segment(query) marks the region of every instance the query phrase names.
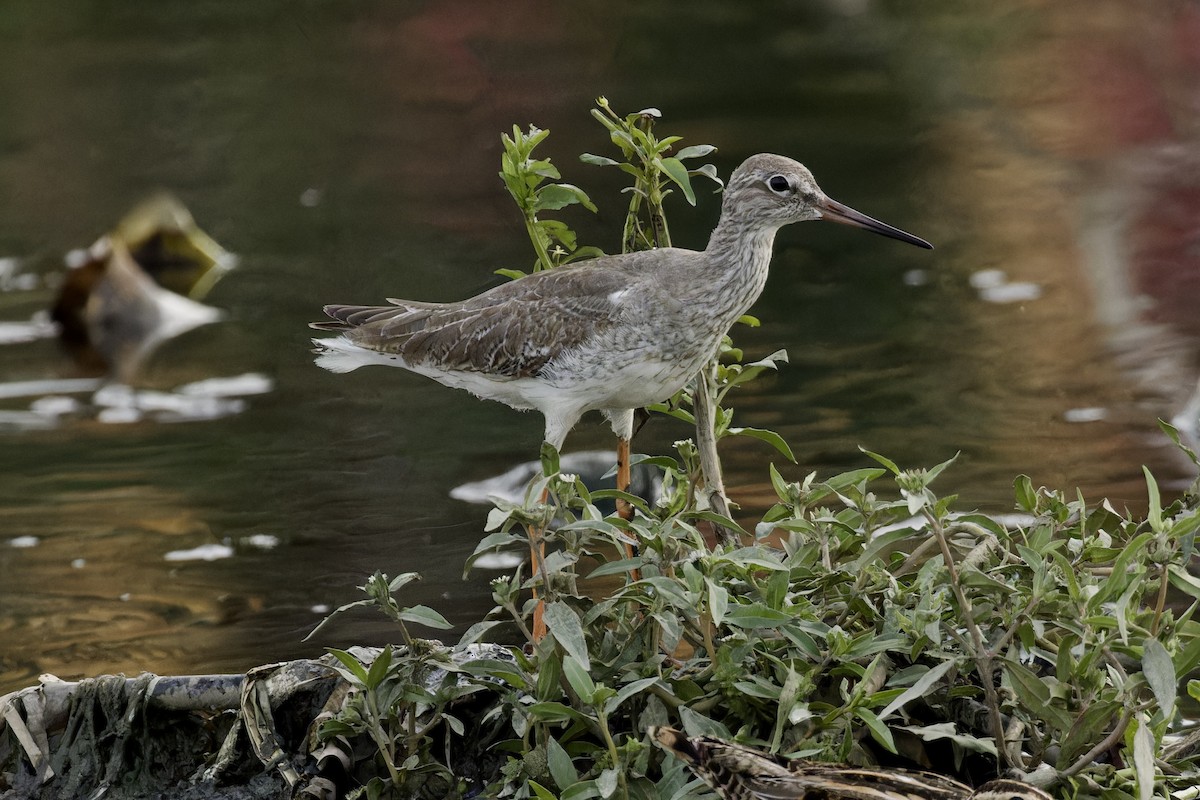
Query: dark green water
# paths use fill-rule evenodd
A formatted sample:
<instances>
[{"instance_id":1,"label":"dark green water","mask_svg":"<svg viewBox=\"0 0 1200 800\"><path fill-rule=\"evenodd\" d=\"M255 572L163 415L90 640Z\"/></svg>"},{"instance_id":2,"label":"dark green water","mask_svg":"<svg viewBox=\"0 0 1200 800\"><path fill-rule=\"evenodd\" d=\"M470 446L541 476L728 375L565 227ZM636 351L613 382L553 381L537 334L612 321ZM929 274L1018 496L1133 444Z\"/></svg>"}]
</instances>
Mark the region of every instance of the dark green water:
<instances>
[{"instance_id":1,"label":"dark green water","mask_svg":"<svg viewBox=\"0 0 1200 800\"><path fill-rule=\"evenodd\" d=\"M968 4L814 3L289 2L128 4L10 0L0 12L0 259L0 320L21 327L51 302L63 252L87 245L151 190L169 188L240 262L207 299L230 317L166 344L147 367L144 385L163 391L206 378L258 374L271 390L243 397L241 412L193 421L112 423L88 413L39 418L46 392L5 397L4 386L78 377L52 338L0 345L0 691L32 683L43 670L66 678L112 671L230 672L343 644L382 642L390 631L365 615L313 643L300 643L324 607L349 601L369 571L424 573L408 596L466 624L490 606L486 572L463 582L460 567L479 537L487 509L449 499L452 486L498 472L537 454L542 422L393 369L331 375L312 366L306 325L326 302L375 303L387 296L455 300L494 285L496 267L527 267L533 256L497 177L500 133L515 123L551 129L546 153L601 205L601 214L567 213L584 240L615 251L624 201L617 173L578 163L578 152L610 153L587 109L600 93L628 112L652 104L666 114L660 130L716 145L722 176L752 152L776 151L805 161L831 197L936 242L932 254L841 226L795 225L778 238L772 278L755 311L764 326L735 333L752 357L786 347L793 363L735 396L739 423L779 430L792 444L800 465L779 465L790 478L866 465L860 444L912 467L963 454L939 485L968 508L1009 509L1013 475L1134 506L1144 503L1141 464L1149 464L1170 492L1191 478L1154 423L1181 410L1197 378L1200 263L1193 246L1200 170L1186 154L1197 138L1195 60L1182 11L1133 11L1108 1L1089 28L1031 3L982 16ZM751 516L769 503L768 446L740 440L724 449L731 492ZM703 192L696 210L679 201L669 210L676 244L701 248L718 213L718 198ZM639 435L638 450L664 453L689 431L662 418ZM589 419L568 440L568 450L608 446L607 427ZM226 542L233 554L217 560L167 561L166 554Z\"/></svg>"}]
</instances>

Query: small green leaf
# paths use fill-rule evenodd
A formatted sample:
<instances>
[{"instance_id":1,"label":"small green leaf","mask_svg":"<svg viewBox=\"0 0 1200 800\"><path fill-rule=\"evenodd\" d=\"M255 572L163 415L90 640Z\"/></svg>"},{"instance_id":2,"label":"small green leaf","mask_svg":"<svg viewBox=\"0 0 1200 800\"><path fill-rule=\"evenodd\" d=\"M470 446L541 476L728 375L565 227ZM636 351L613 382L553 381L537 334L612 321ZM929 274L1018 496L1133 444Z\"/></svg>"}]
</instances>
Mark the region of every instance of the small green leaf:
<instances>
[{"instance_id":1,"label":"small green leaf","mask_svg":"<svg viewBox=\"0 0 1200 800\"><path fill-rule=\"evenodd\" d=\"M1017 476L1014 482L1014 489L1018 506L1024 511L1028 513L1035 513L1037 505L1037 496L1032 484L1030 477L1022 474Z\"/></svg>"},{"instance_id":2,"label":"small green leaf","mask_svg":"<svg viewBox=\"0 0 1200 800\"><path fill-rule=\"evenodd\" d=\"M538 702L527 707L528 713L540 721L554 723L572 722L583 717L574 709L558 702Z\"/></svg>"},{"instance_id":3,"label":"small green leaf","mask_svg":"<svg viewBox=\"0 0 1200 800\"><path fill-rule=\"evenodd\" d=\"M435 610L424 605L411 606L400 611L399 618L407 622L411 622L435 629L451 629L453 625Z\"/></svg>"},{"instance_id":4,"label":"small green leaf","mask_svg":"<svg viewBox=\"0 0 1200 800\"><path fill-rule=\"evenodd\" d=\"M944 470L955 462L961 454L959 450L955 455L944 461L928 469L926 473L925 484L927 486L935 480Z\"/></svg>"},{"instance_id":5,"label":"small green leaf","mask_svg":"<svg viewBox=\"0 0 1200 800\"><path fill-rule=\"evenodd\" d=\"M1200 635L1196 635L1194 624L1189 624L1186 629L1189 635L1180 637L1180 647L1172 659L1176 675L1186 675L1192 672L1200 663Z\"/></svg>"},{"instance_id":6,"label":"small green leaf","mask_svg":"<svg viewBox=\"0 0 1200 800\"><path fill-rule=\"evenodd\" d=\"M551 775L558 787L560 792L578 781L578 775L571 758L563 748L553 736L548 736L546 742L547 765Z\"/></svg>"},{"instance_id":7,"label":"small green leaf","mask_svg":"<svg viewBox=\"0 0 1200 800\"><path fill-rule=\"evenodd\" d=\"M724 181L720 178L714 165L710 164L704 164L698 168L691 170L691 174L704 176L716 184L718 188L714 193L724 187Z\"/></svg>"},{"instance_id":8,"label":"small green leaf","mask_svg":"<svg viewBox=\"0 0 1200 800\"><path fill-rule=\"evenodd\" d=\"M1053 703L1048 686L1036 674L1020 663L1007 659L1003 660L1003 667L1016 691L1016 698L1031 710L1060 731L1065 732L1071 729L1074 719L1065 711Z\"/></svg>"},{"instance_id":9,"label":"small green leaf","mask_svg":"<svg viewBox=\"0 0 1200 800\"><path fill-rule=\"evenodd\" d=\"M327 652L333 655L344 667L355 680L366 686L368 678L367 670L356 657L345 651L334 648L327 648Z\"/></svg>"},{"instance_id":10,"label":"small green leaf","mask_svg":"<svg viewBox=\"0 0 1200 800\"><path fill-rule=\"evenodd\" d=\"M357 607L376 606L375 600L366 599L345 604L335 609L331 612L306 635L302 641L308 641L320 631L330 624L334 617L350 609Z\"/></svg>"},{"instance_id":11,"label":"small green leaf","mask_svg":"<svg viewBox=\"0 0 1200 800\"><path fill-rule=\"evenodd\" d=\"M405 585L411 582L422 579L420 573L414 572L407 572L398 575L391 580L388 586L389 591L394 593Z\"/></svg>"},{"instance_id":12,"label":"small green leaf","mask_svg":"<svg viewBox=\"0 0 1200 800\"><path fill-rule=\"evenodd\" d=\"M989 738L979 738L972 736L958 733L954 723L946 722L922 726L891 726L898 730L907 731L927 741L935 741L939 739L946 739L963 748L995 756L997 751L993 740Z\"/></svg>"},{"instance_id":13,"label":"small green leaf","mask_svg":"<svg viewBox=\"0 0 1200 800\"><path fill-rule=\"evenodd\" d=\"M1196 466L1200 468L1200 458L1195 451L1183 443L1177 428L1159 418L1158 423L1160 428L1177 447L1181 449Z\"/></svg>"},{"instance_id":14,"label":"small green leaf","mask_svg":"<svg viewBox=\"0 0 1200 800\"><path fill-rule=\"evenodd\" d=\"M1153 692L1166 721L1171 721L1174 716L1176 697L1176 674L1171 657L1163 645L1156 639L1146 639L1143 648L1142 667L1145 677Z\"/></svg>"},{"instance_id":15,"label":"small green leaf","mask_svg":"<svg viewBox=\"0 0 1200 800\"><path fill-rule=\"evenodd\" d=\"M510 684L515 688L525 691L529 690L530 686L528 676L522 672L520 667L506 660L494 659L478 659L465 662L462 666L467 673L481 678L499 681Z\"/></svg>"},{"instance_id":16,"label":"small green leaf","mask_svg":"<svg viewBox=\"0 0 1200 800\"><path fill-rule=\"evenodd\" d=\"M711 511L691 511L680 514L680 518L686 521L704 520L736 532L741 530L737 523L728 517Z\"/></svg>"},{"instance_id":17,"label":"small green leaf","mask_svg":"<svg viewBox=\"0 0 1200 800\"><path fill-rule=\"evenodd\" d=\"M584 633L580 619L572 609L562 601L557 601L545 606L544 620L549 633L568 655L573 656L584 670L590 670L591 667Z\"/></svg>"},{"instance_id":18,"label":"small green leaf","mask_svg":"<svg viewBox=\"0 0 1200 800\"><path fill-rule=\"evenodd\" d=\"M716 151L717 147L707 144L700 144L686 147L678 151L676 158L682 161L692 158L706 156Z\"/></svg>"},{"instance_id":19,"label":"small green leaf","mask_svg":"<svg viewBox=\"0 0 1200 800\"><path fill-rule=\"evenodd\" d=\"M1158 533L1162 531L1164 526L1160 496L1157 483L1147 467L1142 467L1146 479L1148 494L1149 508L1147 514L1147 521L1150 525L1152 530Z\"/></svg>"},{"instance_id":20,"label":"small green leaf","mask_svg":"<svg viewBox=\"0 0 1200 800\"><path fill-rule=\"evenodd\" d=\"M680 706L678 711L684 730L689 737L708 736L725 739L733 739L732 733L722 724L685 706Z\"/></svg>"},{"instance_id":21,"label":"small green leaf","mask_svg":"<svg viewBox=\"0 0 1200 800\"><path fill-rule=\"evenodd\" d=\"M722 585L706 577L705 581L708 590L709 610L712 622L715 626L720 626L724 620L729 606L729 597L728 590Z\"/></svg>"},{"instance_id":22,"label":"small green leaf","mask_svg":"<svg viewBox=\"0 0 1200 800\"><path fill-rule=\"evenodd\" d=\"M862 569L881 556L892 550L895 545L913 537L915 533L913 528L901 527L872 537L869 543L858 558L851 564L856 569Z\"/></svg>"},{"instance_id":23,"label":"small green leaf","mask_svg":"<svg viewBox=\"0 0 1200 800\"><path fill-rule=\"evenodd\" d=\"M542 464L543 476L549 476L560 473L560 457L556 448L548 442L543 442L540 451L540 459Z\"/></svg>"},{"instance_id":24,"label":"small green leaf","mask_svg":"<svg viewBox=\"0 0 1200 800\"><path fill-rule=\"evenodd\" d=\"M676 158L669 157L660 159L658 163L662 170L673 182L679 186L683 193L685 198L690 205L696 206L696 199L690 182L690 178L687 168Z\"/></svg>"},{"instance_id":25,"label":"small green leaf","mask_svg":"<svg viewBox=\"0 0 1200 800\"><path fill-rule=\"evenodd\" d=\"M593 246L583 246L577 248L567 257L562 260L561 264L569 263L576 260L602 257L606 255L601 248Z\"/></svg>"},{"instance_id":26,"label":"small green leaf","mask_svg":"<svg viewBox=\"0 0 1200 800\"><path fill-rule=\"evenodd\" d=\"M734 606L725 617L726 624L733 627L748 629L774 627L790 621L792 618L790 614L772 609L758 603L739 605Z\"/></svg>"},{"instance_id":27,"label":"small green leaf","mask_svg":"<svg viewBox=\"0 0 1200 800\"><path fill-rule=\"evenodd\" d=\"M779 499L785 501L790 501L790 496L788 490L788 485L773 463L769 463L769 475L772 487Z\"/></svg>"},{"instance_id":28,"label":"small green leaf","mask_svg":"<svg viewBox=\"0 0 1200 800\"><path fill-rule=\"evenodd\" d=\"M611 575L628 573L635 569L640 569L644 564L646 560L641 557L635 557L609 562L599 567L588 574L588 579L592 579Z\"/></svg>"},{"instance_id":29,"label":"small green leaf","mask_svg":"<svg viewBox=\"0 0 1200 800\"><path fill-rule=\"evenodd\" d=\"M1155 538L1152 532L1147 531L1137 535L1122 548L1113 562L1110 574L1101 584L1100 590L1089 599L1089 608L1099 608L1102 604L1111 600L1113 595L1123 590L1129 577L1130 565L1135 565L1144 560L1144 550Z\"/></svg>"},{"instance_id":30,"label":"small green leaf","mask_svg":"<svg viewBox=\"0 0 1200 800\"><path fill-rule=\"evenodd\" d=\"M866 708L860 707L855 710L855 715L867 725L869 732L873 739L890 752L894 754L898 752L892 735L887 726L873 712Z\"/></svg>"},{"instance_id":31,"label":"small green leaf","mask_svg":"<svg viewBox=\"0 0 1200 800\"><path fill-rule=\"evenodd\" d=\"M520 534L505 531L490 534L482 539L477 545L474 551L473 555L477 555L489 552L505 546L526 542L526 537Z\"/></svg>"},{"instance_id":32,"label":"small green leaf","mask_svg":"<svg viewBox=\"0 0 1200 800\"><path fill-rule=\"evenodd\" d=\"M813 638L809 633L796 625L785 625L780 629L784 636L789 640L811 661L819 661L822 657L822 651Z\"/></svg>"},{"instance_id":33,"label":"small green leaf","mask_svg":"<svg viewBox=\"0 0 1200 800\"><path fill-rule=\"evenodd\" d=\"M556 700L562 697L562 662L558 659L551 657L540 660L537 669L534 697L538 700Z\"/></svg>"},{"instance_id":34,"label":"small green leaf","mask_svg":"<svg viewBox=\"0 0 1200 800\"><path fill-rule=\"evenodd\" d=\"M1178 564L1171 564L1168 568L1168 580L1173 587L1195 598L1200 599L1200 580L1191 574L1182 566Z\"/></svg>"},{"instance_id":35,"label":"small green leaf","mask_svg":"<svg viewBox=\"0 0 1200 800\"><path fill-rule=\"evenodd\" d=\"M788 567L778 558L778 553L762 547L753 546L743 547L717 556L720 562L725 562L742 566L754 567L774 571L788 571Z\"/></svg>"},{"instance_id":36,"label":"small green leaf","mask_svg":"<svg viewBox=\"0 0 1200 800\"><path fill-rule=\"evenodd\" d=\"M1156 774L1155 764L1156 748L1155 738L1144 713L1139 712L1134 723L1133 740L1133 763L1136 775L1136 780L1138 791L1138 800L1149 800L1153 797Z\"/></svg>"},{"instance_id":37,"label":"small green leaf","mask_svg":"<svg viewBox=\"0 0 1200 800\"><path fill-rule=\"evenodd\" d=\"M631 466L636 466L640 464L644 464L661 468L665 470L668 469L679 470L679 464L675 459L668 456L650 456L643 454L632 454L630 460Z\"/></svg>"},{"instance_id":38,"label":"small green leaf","mask_svg":"<svg viewBox=\"0 0 1200 800\"><path fill-rule=\"evenodd\" d=\"M470 626L460 639L457 646L461 648L467 645L477 643L488 631L497 626L503 624L501 620L484 620Z\"/></svg>"},{"instance_id":39,"label":"small green leaf","mask_svg":"<svg viewBox=\"0 0 1200 800\"><path fill-rule=\"evenodd\" d=\"M557 210L573 204L580 204L592 212L596 212L597 208L584 191L578 187L571 184L557 183L542 187L539 191L535 210Z\"/></svg>"},{"instance_id":40,"label":"small green leaf","mask_svg":"<svg viewBox=\"0 0 1200 800\"><path fill-rule=\"evenodd\" d=\"M530 779L528 782L528 786L532 789L537 800L559 800L556 796L546 788L534 780Z\"/></svg>"},{"instance_id":41,"label":"small green leaf","mask_svg":"<svg viewBox=\"0 0 1200 800\"><path fill-rule=\"evenodd\" d=\"M885 719L892 713L913 700L922 697L937 684L940 679L955 666L955 661L947 660L930 669L911 686L884 708L878 715L880 719Z\"/></svg>"},{"instance_id":42,"label":"small green leaf","mask_svg":"<svg viewBox=\"0 0 1200 800\"><path fill-rule=\"evenodd\" d=\"M592 704L596 691L596 687L587 669L583 667L579 660L570 654L562 659L562 671L568 682L579 697L580 701L586 704Z\"/></svg>"},{"instance_id":43,"label":"small green leaf","mask_svg":"<svg viewBox=\"0 0 1200 800\"><path fill-rule=\"evenodd\" d=\"M753 679L734 682L733 688L745 695L778 702L781 692L781 687L756 676L749 676Z\"/></svg>"},{"instance_id":44,"label":"small green leaf","mask_svg":"<svg viewBox=\"0 0 1200 800\"><path fill-rule=\"evenodd\" d=\"M792 462L796 462L795 456L786 441L777 433L771 430L749 427L729 428L730 435L744 435L764 441L771 445Z\"/></svg>"},{"instance_id":45,"label":"small green leaf","mask_svg":"<svg viewBox=\"0 0 1200 800\"><path fill-rule=\"evenodd\" d=\"M659 678L655 676L637 680L623 686L611 697L604 702L604 711L605 715L611 715L627 700L658 682Z\"/></svg>"},{"instance_id":46,"label":"small green leaf","mask_svg":"<svg viewBox=\"0 0 1200 800\"><path fill-rule=\"evenodd\" d=\"M584 153L579 156L581 162L593 165L608 166L615 166L619 163L614 159L589 153Z\"/></svg>"},{"instance_id":47,"label":"small green leaf","mask_svg":"<svg viewBox=\"0 0 1200 800\"><path fill-rule=\"evenodd\" d=\"M610 798L615 792L618 785L618 774L616 769L611 767L602 771L596 780L596 786L602 798Z\"/></svg>"},{"instance_id":48,"label":"small green leaf","mask_svg":"<svg viewBox=\"0 0 1200 800\"><path fill-rule=\"evenodd\" d=\"M560 800L588 800L599 796L599 791L594 780L588 780L586 781L581 781L565 789L560 796Z\"/></svg>"},{"instance_id":49,"label":"small green leaf","mask_svg":"<svg viewBox=\"0 0 1200 800\"><path fill-rule=\"evenodd\" d=\"M496 531L504 526L508 522L512 515L512 509L507 509L496 507L489 510L485 523L484 531ZM476 552L479 552L478 545Z\"/></svg>"},{"instance_id":50,"label":"small green leaf","mask_svg":"<svg viewBox=\"0 0 1200 800\"><path fill-rule=\"evenodd\" d=\"M391 645L386 645L371 663L365 682L366 688L373 689L379 686L383 681L386 676L392 662L393 653Z\"/></svg>"},{"instance_id":51,"label":"small green leaf","mask_svg":"<svg viewBox=\"0 0 1200 800\"><path fill-rule=\"evenodd\" d=\"M860 451L879 463L892 473L897 476L901 474L899 467L891 460L881 455L868 450L860 446Z\"/></svg>"}]
</instances>

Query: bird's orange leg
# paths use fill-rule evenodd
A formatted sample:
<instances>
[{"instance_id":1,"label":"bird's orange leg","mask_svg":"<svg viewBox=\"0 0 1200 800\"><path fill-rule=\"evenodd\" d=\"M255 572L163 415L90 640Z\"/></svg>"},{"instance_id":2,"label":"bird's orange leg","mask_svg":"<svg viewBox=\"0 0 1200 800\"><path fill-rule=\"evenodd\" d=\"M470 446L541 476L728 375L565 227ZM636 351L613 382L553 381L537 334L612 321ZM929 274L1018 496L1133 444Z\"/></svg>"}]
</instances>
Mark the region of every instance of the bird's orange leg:
<instances>
[{"instance_id":1,"label":"bird's orange leg","mask_svg":"<svg viewBox=\"0 0 1200 800\"><path fill-rule=\"evenodd\" d=\"M540 577L544 583L545 543L541 531L531 527L528 532L532 566L534 573ZM547 629L544 619L545 604L539 595L536 582L532 589L533 598L537 601L534 609L532 625L532 638L535 645L547 635ZM548 500L548 489L544 489L539 502L545 504Z\"/></svg>"},{"instance_id":2,"label":"bird's orange leg","mask_svg":"<svg viewBox=\"0 0 1200 800\"><path fill-rule=\"evenodd\" d=\"M628 492L631 483L630 444L629 438L618 436L617 447L617 488L621 491ZM633 506L623 499L617 499L616 504L617 513L622 519L629 520L633 519ZM634 544L625 543L626 557L631 558L637 557L637 549ZM640 570L636 569L630 571L634 581L641 580Z\"/></svg>"}]
</instances>

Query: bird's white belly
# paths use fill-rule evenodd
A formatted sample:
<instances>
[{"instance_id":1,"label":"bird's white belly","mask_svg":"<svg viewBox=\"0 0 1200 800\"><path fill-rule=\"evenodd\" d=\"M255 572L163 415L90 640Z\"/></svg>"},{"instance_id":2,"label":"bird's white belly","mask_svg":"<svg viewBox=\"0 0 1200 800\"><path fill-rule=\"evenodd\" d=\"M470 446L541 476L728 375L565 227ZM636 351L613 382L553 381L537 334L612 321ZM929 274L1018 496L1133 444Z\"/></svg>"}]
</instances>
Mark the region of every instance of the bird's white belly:
<instances>
[{"instance_id":1,"label":"bird's white belly","mask_svg":"<svg viewBox=\"0 0 1200 800\"><path fill-rule=\"evenodd\" d=\"M364 348L340 338L313 341L322 349L317 360L320 365L335 372L345 372L372 364L400 367L432 379L449 387L465 390L479 397L498 401L519 410L535 409L551 416L574 412L636 408L665 400L684 385L698 367L681 361L668 361L641 353L635 359L610 353L600 357L565 358L541 376L512 378L473 371L446 369L420 363L410 364L398 355Z\"/></svg>"},{"instance_id":2,"label":"bird's white belly","mask_svg":"<svg viewBox=\"0 0 1200 800\"><path fill-rule=\"evenodd\" d=\"M635 359L615 359L608 361L601 359L599 364L590 368L580 364L567 364L565 369L551 370L547 378L557 391L588 399L588 409L624 409L640 407L665 400L685 384L695 370L687 364L643 356Z\"/></svg>"}]
</instances>

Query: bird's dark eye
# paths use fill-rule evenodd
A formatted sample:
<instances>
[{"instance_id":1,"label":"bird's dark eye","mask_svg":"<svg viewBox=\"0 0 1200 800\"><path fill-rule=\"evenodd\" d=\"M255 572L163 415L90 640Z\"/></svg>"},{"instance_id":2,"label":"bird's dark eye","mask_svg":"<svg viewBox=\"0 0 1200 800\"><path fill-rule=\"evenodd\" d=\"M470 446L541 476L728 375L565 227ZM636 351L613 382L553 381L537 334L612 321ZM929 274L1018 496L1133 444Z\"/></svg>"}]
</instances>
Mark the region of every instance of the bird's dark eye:
<instances>
[{"instance_id":1,"label":"bird's dark eye","mask_svg":"<svg viewBox=\"0 0 1200 800\"><path fill-rule=\"evenodd\" d=\"M770 189L775 192L781 194L789 191L790 187L789 181L782 175L774 175L767 182Z\"/></svg>"}]
</instances>

